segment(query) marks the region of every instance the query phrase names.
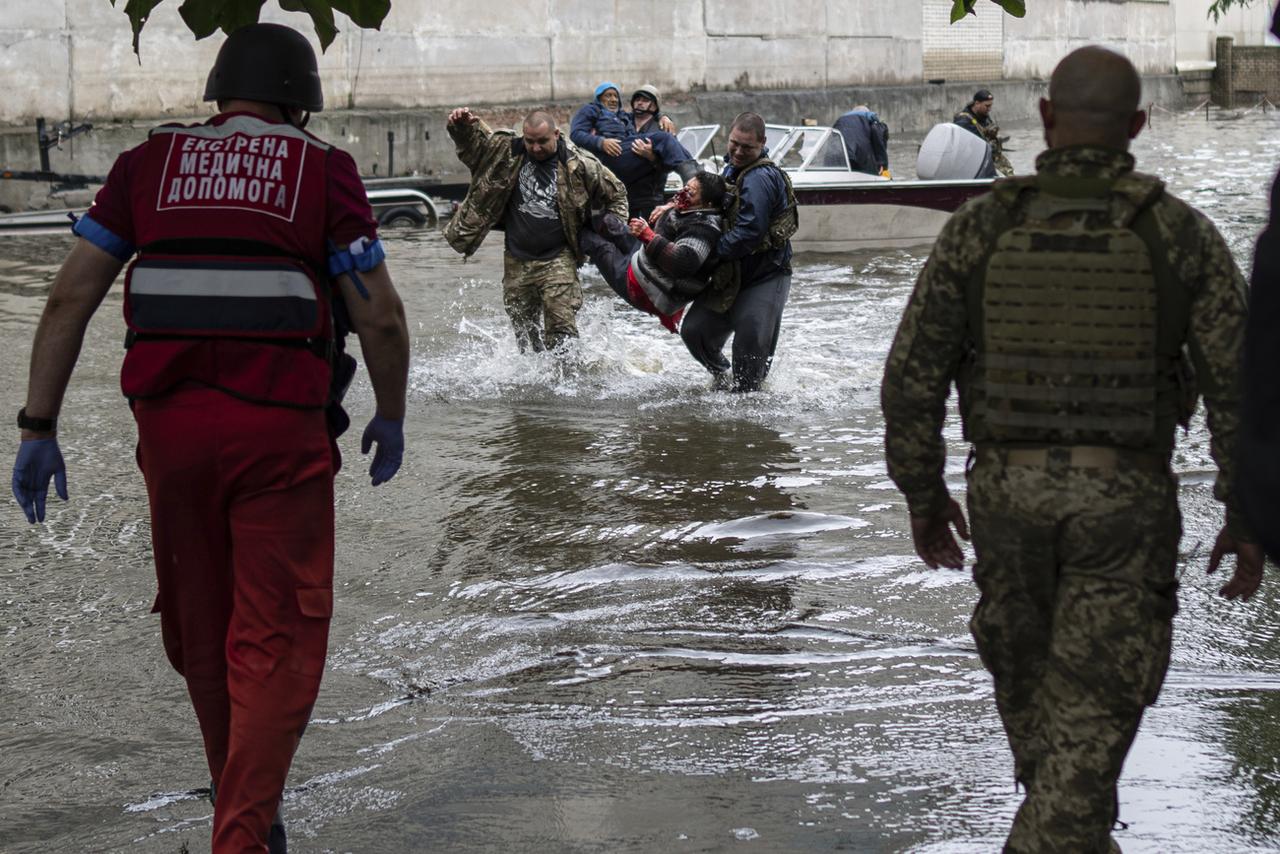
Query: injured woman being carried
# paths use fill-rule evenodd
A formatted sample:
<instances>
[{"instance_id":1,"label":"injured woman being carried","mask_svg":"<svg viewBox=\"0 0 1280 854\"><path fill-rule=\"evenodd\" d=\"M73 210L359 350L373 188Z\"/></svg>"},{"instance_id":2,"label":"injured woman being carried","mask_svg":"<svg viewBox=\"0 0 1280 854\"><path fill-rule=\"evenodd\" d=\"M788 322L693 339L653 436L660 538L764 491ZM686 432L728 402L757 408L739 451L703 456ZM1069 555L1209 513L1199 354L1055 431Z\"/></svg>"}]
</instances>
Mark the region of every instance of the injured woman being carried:
<instances>
[{"instance_id":1,"label":"injured woman being carried","mask_svg":"<svg viewBox=\"0 0 1280 854\"><path fill-rule=\"evenodd\" d=\"M615 293L635 308L657 316L664 327L674 333L685 307L704 291L717 264L716 247L723 230L722 208L726 187L724 179L712 173L699 171L688 180L673 201L652 211L651 223L636 216L626 223L612 213L594 216L591 229L583 229L579 236L579 248L595 265Z\"/></svg>"},{"instance_id":2,"label":"injured woman being carried","mask_svg":"<svg viewBox=\"0 0 1280 854\"><path fill-rule=\"evenodd\" d=\"M696 162L674 135L675 128L665 116L661 116L658 91L647 84L636 89L630 101L631 111L622 109L620 91L616 84L604 81L596 88L594 100L580 108L572 119L570 138L574 144L593 153L626 185L631 216L645 218L662 201L668 174L673 170L686 182L696 170Z\"/></svg>"}]
</instances>

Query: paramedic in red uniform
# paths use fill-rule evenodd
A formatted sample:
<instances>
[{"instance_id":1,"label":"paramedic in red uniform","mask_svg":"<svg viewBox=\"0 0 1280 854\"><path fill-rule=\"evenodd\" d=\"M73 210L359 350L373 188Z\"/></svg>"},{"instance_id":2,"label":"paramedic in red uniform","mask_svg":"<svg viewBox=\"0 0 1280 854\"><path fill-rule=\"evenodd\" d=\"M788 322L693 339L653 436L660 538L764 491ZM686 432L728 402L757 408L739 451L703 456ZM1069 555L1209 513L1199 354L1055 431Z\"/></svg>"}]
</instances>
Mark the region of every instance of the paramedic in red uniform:
<instances>
[{"instance_id":1,"label":"paramedic in red uniform","mask_svg":"<svg viewBox=\"0 0 1280 854\"><path fill-rule=\"evenodd\" d=\"M402 306L389 277L367 198L351 157L301 129L323 102L315 55L305 36L279 25L254 24L226 38L203 96L220 111L203 125L158 127L143 144L119 156L89 212L73 228L79 238L56 277L35 336L12 489L30 522L43 521L50 477L65 501L66 475L56 437L56 419L88 323L125 262L134 257L126 277L124 311L128 329L121 381L138 426L138 459L149 494L162 635L168 658L184 678L202 731L214 796L214 852L283 851L285 839L278 812L288 769L321 684L331 612L334 547L333 483L339 460L335 438L348 425L339 403L355 364L340 348L348 328L358 335L376 399L376 413L363 433L362 452L378 446L370 471L374 487L392 478L402 458L409 341Z\"/></svg>"}]
</instances>

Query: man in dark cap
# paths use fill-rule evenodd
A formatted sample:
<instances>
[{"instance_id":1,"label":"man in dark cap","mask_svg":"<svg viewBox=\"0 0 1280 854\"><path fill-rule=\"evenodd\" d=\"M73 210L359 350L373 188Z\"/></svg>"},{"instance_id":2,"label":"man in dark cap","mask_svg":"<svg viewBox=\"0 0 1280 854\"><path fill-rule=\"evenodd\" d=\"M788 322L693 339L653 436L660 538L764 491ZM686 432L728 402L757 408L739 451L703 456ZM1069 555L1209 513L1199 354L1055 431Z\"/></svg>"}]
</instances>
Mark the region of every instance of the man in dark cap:
<instances>
[{"instance_id":1,"label":"man in dark cap","mask_svg":"<svg viewBox=\"0 0 1280 854\"><path fill-rule=\"evenodd\" d=\"M1013 168L1003 152L1003 138L999 136L1000 129L991 115L993 96L989 90L983 88L974 93L973 99L954 117L954 123L968 130L990 144L997 172L1004 177L1013 175Z\"/></svg>"},{"instance_id":2,"label":"man in dark cap","mask_svg":"<svg viewBox=\"0 0 1280 854\"><path fill-rule=\"evenodd\" d=\"M78 239L54 281L33 344L26 405L17 413L22 440L13 471L13 491L30 522L43 521L50 478L66 501L66 474L56 436L56 421L87 325L129 258L123 298L127 331L121 383L138 425L137 461L147 484L163 643L171 664L183 676L198 719L215 796L211 849L216 853L286 850L278 811L289 766L317 696L326 658L334 564L334 476L341 462L335 439L349 423L339 403L356 363L342 352L342 335L357 332L376 398L376 413L363 433L362 451L378 446L370 472L374 487L394 477L402 457L409 342L402 305L389 276L369 203L352 158L302 129L323 101L315 54L305 36L280 25L254 23L227 37L208 79L204 100L217 102L218 114L203 124L160 126L139 146L119 156L91 209L73 226Z\"/></svg>"}]
</instances>

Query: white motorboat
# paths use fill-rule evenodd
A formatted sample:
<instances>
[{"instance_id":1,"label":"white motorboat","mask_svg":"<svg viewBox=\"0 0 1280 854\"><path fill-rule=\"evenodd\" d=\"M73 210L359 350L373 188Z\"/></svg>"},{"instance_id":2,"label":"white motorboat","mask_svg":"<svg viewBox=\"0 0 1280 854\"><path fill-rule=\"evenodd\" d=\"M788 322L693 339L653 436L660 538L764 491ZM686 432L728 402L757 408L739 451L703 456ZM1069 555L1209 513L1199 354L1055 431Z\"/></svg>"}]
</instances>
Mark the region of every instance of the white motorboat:
<instances>
[{"instance_id":1,"label":"white motorboat","mask_svg":"<svg viewBox=\"0 0 1280 854\"><path fill-rule=\"evenodd\" d=\"M790 176L800 208L799 231L792 241L796 251L839 252L867 249L904 248L931 244L950 214L967 200L988 191L992 180L898 180L852 171L841 133L829 127L766 125L766 142L771 156ZM715 149L721 125L702 125L683 128L678 137L705 170L720 172L724 159ZM667 186L672 192L680 186L678 179Z\"/></svg>"}]
</instances>

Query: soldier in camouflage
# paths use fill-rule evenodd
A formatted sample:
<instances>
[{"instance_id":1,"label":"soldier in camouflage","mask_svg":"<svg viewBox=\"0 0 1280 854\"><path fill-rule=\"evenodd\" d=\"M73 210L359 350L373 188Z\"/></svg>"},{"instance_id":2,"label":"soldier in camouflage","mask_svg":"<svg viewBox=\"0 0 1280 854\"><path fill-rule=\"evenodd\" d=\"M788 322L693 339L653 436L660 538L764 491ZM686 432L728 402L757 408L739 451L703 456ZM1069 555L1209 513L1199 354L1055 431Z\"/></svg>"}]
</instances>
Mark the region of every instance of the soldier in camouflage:
<instances>
[{"instance_id":1,"label":"soldier in camouflage","mask_svg":"<svg viewBox=\"0 0 1280 854\"><path fill-rule=\"evenodd\" d=\"M956 382L965 437L973 446L967 478L980 599L970 624L982 661L993 676L996 701L1026 794L1005 847L1006 852L1105 852L1119 850L1109 834L1117 817L1116 782L1146 706L1155 701L1169 662L1181 523L1170 459L1176 423L1190 416L1179 381L1193 365L1206 400L1212 454L1219 468L1214 494L1226 505L1226 519L1208 563L1212 573L1226 554L1237 555L1235 573L1220 591L1227 598L1250 598L1261 581L1262 555L1238 514L1231 488L1237 427L1238 371L1246 313L1243 280L1221 236L1204 216L1164 191L1161 181L1135 172L1127 144L1143 127L1139 79L1128 59L1090 46L1073 52L1055 69L1041 112L1049 149L1037 159L1037 175L997 182L992 193L965 205L947 222L919 278L890 351L882 386L888 469L907 500L915 549L929 566L963 567L963 555L951 528L967 539L966 518L945 487L942 427L950 384Z\"/></svg>"},{"instance_id":2,"label":"soldier in camouflage","mask_svg":"<svg viewBox=\"0 0 1280 854\"><path fill-rule=\"evenodd\" d=\"M1004 153L1003 146L1006 137L1000 136L1000 128L991 115L994 98L990 90L980 89L975 94L973 100L954 116L954 123L967 130L990 144L993 162L999 175L1003 177L1013 176L1013 167Z\"/></svg>"},{"instance_id":3,"label":"soldier in camouflage","mask_svg":"<svg viewBox=\"0 0 1280 854\"><path fill-rule=\"evenodd\" d=\"M583 301L577 268L584 260L578 247L578 234L594 210L610 211L625 219L628 208L625 186L591 154L563 140L552 116L538 110L524 119L520 138L509 131L492 131L466 108L457 108L449 115L448 130L456 145L458 157L472 174L467 196L444 230L445 238L456 251L471 256L494 226L505 230L503 299L522 352L556 347L577 336L576 315Z\"/></svg>"}]
</instances>

